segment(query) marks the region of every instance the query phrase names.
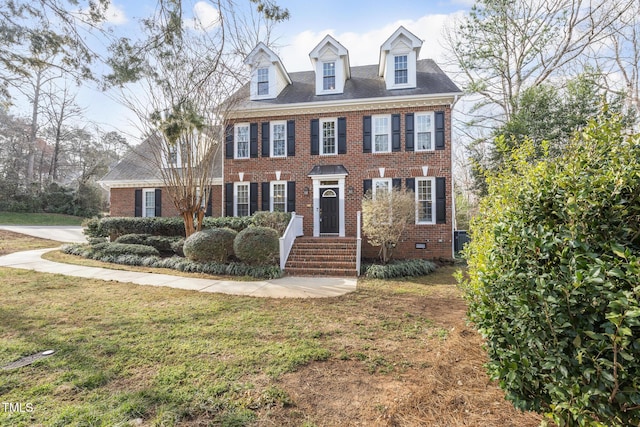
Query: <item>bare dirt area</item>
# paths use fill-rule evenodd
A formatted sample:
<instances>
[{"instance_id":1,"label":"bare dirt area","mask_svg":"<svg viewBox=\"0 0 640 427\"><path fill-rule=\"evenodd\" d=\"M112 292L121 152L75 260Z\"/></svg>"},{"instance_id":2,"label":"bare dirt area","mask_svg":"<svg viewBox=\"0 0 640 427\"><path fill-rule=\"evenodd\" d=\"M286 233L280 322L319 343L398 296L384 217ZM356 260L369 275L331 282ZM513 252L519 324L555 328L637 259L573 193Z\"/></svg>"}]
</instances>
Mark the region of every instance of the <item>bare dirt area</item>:
<instances>
[{"instance_id":1,"label":"bare dirt area","mask_svg":"<svg viewBox=\"0 0 640 427\"><path fill-rule=\"evenodd\" d=\"M288 393L292 401L290 406L271 410L260 416L260 425L308 426L428 426L441 427L466 426L537 427L543 418L537 414L520 412L504 399L504 394L495 383L490 381L483 366L487 360L480 335L465 323L466 305L456 290L445 286L435 288L432 295L421 297L410 295L393 297L410 313L422 313L433 319L438 333L429 340L427 346L413 345L416 340L406 340L402 346L376 341L377 350L383 359L394 360L392 369L372 368L372 360L363 362L356 357L347 357L312 363L281 378L279 386Z\"/></svg>"}]
</instances>

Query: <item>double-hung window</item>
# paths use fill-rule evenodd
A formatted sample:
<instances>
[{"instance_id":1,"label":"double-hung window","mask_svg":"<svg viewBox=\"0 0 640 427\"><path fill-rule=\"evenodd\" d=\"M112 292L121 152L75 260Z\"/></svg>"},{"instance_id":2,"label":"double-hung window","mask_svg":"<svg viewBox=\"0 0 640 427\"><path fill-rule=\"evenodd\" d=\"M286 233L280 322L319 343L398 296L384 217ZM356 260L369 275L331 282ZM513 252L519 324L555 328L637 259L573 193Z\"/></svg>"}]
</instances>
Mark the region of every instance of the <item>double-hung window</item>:
<instances>
[{"instance_id":1,"label":"double-hung window","mask_svg":"<svg viewBox=\"0 0 640 427\"><path fill-rule=\"evenodd\" d=\"M336 79L335 74L335 62L327 62L323 64L323 90L327 91L329 90L333 90L336 88L335 83Z\"/></svg>"},{"instance_id":2,"label":"double-hung window","mask_svg":"<svg viewBox=\"0 0 640 427\"><path fill-rule=\"evenodd\" d=\"M372 180L372 195L375 200L376 195L387 192L391 191L392 182L391 178L377 178Z\"/></svg>"},{"instance_id":3,"label":"double-hung window","mask_svg":"<svg viewBox=\"0 0 640 427\"><path fill-rule=\"evenodd\" d=\"M249 216L249 212L250 188L249 183L235 183L235 196L234 198L235 202L234 207L235 209L234 216Z\"/></svg>"},{"instance_id":4,"label":"double-hung window","mask_svg":"<svg viewBox=\"0 0 640 427\"><path fill-rule=\"evenodd\" d=\"M156 217L155 206L155 189L143 189L143 217Z\"/></svg>"},{"instance_id":5,"label":"double-hung window","mask_svg":"<svg viewBox=\"0 0 640 427\"><path fill-rule=\"evenodd\" d=\"M385 115L383 116L373 116L373 128L374 138L373 151L374 153L385 152L390 152L390 115Z\"/></svg>"},{"instance_id":6,"label":"double-hung window","mask_svg":"<svg viewBox=\"0 0 640 427\"><path fill-rule=\"evenodd\" d=\"M269 68L259 68L257 71L257 95L261 96L262 95L269 95Z\"/></svg>"},{"instance_id":7,"label":"double-hung window","mask_svg":"<svg viewBox=\"0 0 640 427\"><path fill-rule=\"evenodd\" d=\"M286 157L286 122L271 122L271 157Z\"/></svg>"},{"instance_id":8,"label":"double-hung window","mask_svg":"<svg viewBox=\"0 0 640 427\"><path fill-rule=\"evenodd\" d=\"M337 142L336 119L320 119L321 131L321 135L320 154L325 155L333 155L337 154Z\"/></svg>"},{"instance_id":9,"label":"double-hung window","mask_svg":"<svg viewBox=\"0 0 640 427\"><path fill-rule=\"evenodd\" d=\"M416 224L435 224L435 214L434 210L435 204L435 178L416 178L416 189L415 193L416 201Z\"/></svg>"},{"instance_id":10,"label":"double-hung window","mask_svg":"<svg viewBox=\"0 0 640 427\"><path fill-rule=\"evenodd\" d=\"M404 84L408 84L408 66L407 55L399 55L394 57L394 81L396 85Z\"/></svg>"},{"instance_id":11,"label":"double-hung window","mask_svg":"<svg viewBox=\"0 0 640 427\"><path fill-rule=\"evenodd\" d=\"M287 187L286 182L273 181L275 182L271 182L271 211L276 212L286 212L287 202Z\"/></svg>"},{"instance_id":12,"label":"double-hung window","mask_svg":"<svg viewBox=\"0 0 640 427\"><path fill-rule=\"evenodd\" d=\"M235 126L235 158L240 159L245 158L249 158L249 139L250 137L249 124L239 124Z\"/></svg>"},{"instance_id":13,"label":"double-hung window","mask_svg":"<svg viewBox=\"0 0 640 427\"><path fill-rule=\"evenodd\" d=\"M415 113L415 131L416 151L429 151L434 149L433 138L434 133L433 132L433 113Z\"/></svg>"}]
</instances>

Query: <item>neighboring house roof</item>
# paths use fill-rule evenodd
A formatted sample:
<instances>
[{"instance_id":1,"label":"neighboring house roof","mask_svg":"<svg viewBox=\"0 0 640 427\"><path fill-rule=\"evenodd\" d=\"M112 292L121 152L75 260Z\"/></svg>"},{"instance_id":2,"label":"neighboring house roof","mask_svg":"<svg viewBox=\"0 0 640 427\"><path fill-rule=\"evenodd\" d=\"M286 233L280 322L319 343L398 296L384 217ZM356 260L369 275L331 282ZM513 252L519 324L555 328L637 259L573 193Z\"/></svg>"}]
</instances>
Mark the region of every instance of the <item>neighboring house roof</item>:
<instances>
[{"instance_id":1,"label":"neighboring house roof","mask_svg":"<svg viewBox=\"0 0 640 427\"><path fill-rule=\"evenodd\" d=\"M314 71L294 72L290 73L292 84L288 85L276 98L253 101L249 100L249 83L242 87L235 96L241 100L235 107L236 110L258 110L284 105L355 100L363 100L377 98L386 98L391 100L395 97L405 97L419 95L438 95L443 94L452 95L461 94L460 90L432 59L417 60L416 68L417 76L417 88L387 90L384 79L378 75L378 65L351 66L351 78L346 81L343 94L316 95Z\"/></svg>"},{"instance_id":2,"label":"neighboring house roof","mask_svg":"<svg viewBox=\"0 0 640 427\"><path fill-rule=\"evenodd\" d=\"M153 149L154 142L153 137L149 137L137 146L131 148L125 155L102 179L98 181L103 187L110 188L138 186L163 186L163 181L160 169L157 167L157 163ZM222 147L217 150L212 178L221 180L222 176Z\"/></svg>"}]
</instances>

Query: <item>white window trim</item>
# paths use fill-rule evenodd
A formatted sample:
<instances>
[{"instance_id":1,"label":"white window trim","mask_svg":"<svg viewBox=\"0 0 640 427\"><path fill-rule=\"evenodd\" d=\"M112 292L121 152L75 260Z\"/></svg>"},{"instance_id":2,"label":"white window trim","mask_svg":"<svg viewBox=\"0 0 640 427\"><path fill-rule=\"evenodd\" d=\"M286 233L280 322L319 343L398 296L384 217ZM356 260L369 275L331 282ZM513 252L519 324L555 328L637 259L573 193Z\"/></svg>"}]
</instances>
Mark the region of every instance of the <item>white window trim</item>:
<instances>
[{"instance_id":1,"label":"white window trim","mask_svg":"<svg viewBox=\"0 0 640 427\"><path fill-rule=\"evenodd\" d=\"M275 121L270 123L270 157L281 158L287 157L287 121ZM274 127L277 125L284 125L284 155L275 155L274 152L274 134L275 136Z\"/></svg>"},{"instance_id":2,"label":"white window trim","mask_svg":"<svg viewBox=\"0 0 640 427\"><path fill-rule=\"evenodd\" d=\"M269 96L271 87L270 80L271 76L270 67L266 66L264 67L258 67L256 70L256 96L259 97L265 97ZM267 88L267 92L263 94L259 94L260 83L266 83L259 80L260 71L262 70L266 70L267 80L266 79Z\"/></svg>"},{"instance_id":3,"label":"white window trim","mask_svg":"<svg viewBox=\"0 0 640 427\"><path fill-rule=\"evenodd\" d=\"M154 217L156 216L155 207L155 193L156 189L154 188L147 188L142 190L142 217ZM153 210L154 214L152 216L148 216L147 213L147 197L146 195L151 192L154 196L154 201Z\"/></svg>"},{"instance_id":4,"label":"white window trim","mask_svg":"<svg viewBox=\"0 0 640 427\"><path fill-rule=\"evenodd\" d=\"M415 177L415 195L416 211L415 220L417 225L431 225L436 224L436 191L435 187L436 185L435 181L435 177ZM419 195L418 187L420 181L430 181L431 185L432 217L432 221L420 221L418 216L419 210L419 206L418 193Z\"/></svg>"},{"instance_id":5,"label":"white window trim","mask_svg":"<svg viewBox=\"0 0 640 427\"><path fill-rule=\"evenodd\" d=\"M238 187L243 186L247 186L247 215L250 216L251 210L251 187L249 182L235 182L234 185L233 205L234 217L238 217Z\"/></svg>"},{"instance_id":6,"label":"white window trim","mask_svg":"<svg viewBox=\"0 0 640 427\"><path fill-rule=\"evenodd\" d=\"M323 118L325 119L320 119L319 130L320 133L319 150L320 155L325 156L333 156L338 154L338 127L337 118ZM334 152L326 153L324 151L324 141L323 124L331 121L334 125Z\"/></svg>"},{"instance_id":7,"label":"white window trim","mask_svg":"<svg viewBox=\"0 0 640 427\"><path fill-rule=\"evenodd\" d=\"M435 151L435 130L434 132L435 124L435 117L434 112L415 112L414 115L414 151L419 152L426 152ZM418 116L431 116L431 149L420 149L418 142Z\"/></svg>"},{"instance_id":8,"label":"white window trim","mask_svg":"<svg viewBox=\"0 0 640 427\"><path fill-rule=\"evenodd\" d=\"M239 123L234 125L234 159L246 159L250 158L250 152L251 136L250 132L251 132L249 123ZM238 156L238 129L242 127L246 127L247 129L248 140L247 141L247 156L241 156L243 157Z\"/></svg>"},{"instance_id":9,"label":"white window trim","mask_svg":"<svg viewBox=\"0 0 640 427\"><path fill-rule=\"evenodd\" d=\"M377 189L376 184L379 183L383 182L387 183L389 191L393 190L392 183L392 179L390 178L373 178L372 181L372 196L375 200Z\"/></svg>"},{"instance_id":10,"label":"white window trim","mask_svg":"<svg viewBox=\"0 0 640 427\"><path fill-rule=\"evenodd\" d=\"M413 88L417 87L417 68L416 64L417 58L415 51L401 49L390 52L385 59L387 60L385 78L387 90L402 89ZM395 56L403 56L407 55L407 83L399 84L395 84Z\"/></svg>"},{"instance_id":11,"label":"white window trim","mask_svg":"<svg viewBox=\"0 0 640 427\"><path fill-rule=\"evenodd\" d=\"M284 186L284 211L282 212L287 212L288 191L287 186L287 181L271 181L270 184L270 211L274 213L274 193L275 195L274 187L279 184Z\"/></svg>"},{"instance_id":12,"label":"white window trim","mask_svg":"<svg viewBox=\"0 0 640 427\"><path fill-rule=\"evenodd\" d=\"M383 115L376 115L372 116L372 153L391 153L391 147L392 143L391 139L392 137L392 133L391 126L392 128L391 118L391 114L387 114ZM376 127L375 123L377 118L387 118L388 127L387 128L387 150L380 151L376 150Z\"/></svg>"}]
</instances>

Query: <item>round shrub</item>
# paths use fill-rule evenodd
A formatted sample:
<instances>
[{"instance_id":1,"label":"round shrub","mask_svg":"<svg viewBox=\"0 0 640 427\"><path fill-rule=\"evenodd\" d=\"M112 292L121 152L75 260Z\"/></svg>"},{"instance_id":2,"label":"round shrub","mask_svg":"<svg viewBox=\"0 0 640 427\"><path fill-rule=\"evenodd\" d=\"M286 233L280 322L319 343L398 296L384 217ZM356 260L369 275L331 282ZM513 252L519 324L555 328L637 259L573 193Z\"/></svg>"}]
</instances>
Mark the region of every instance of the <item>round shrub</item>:
<instances>
[{"instance_id":1,"label":"round shrub","mask_svg":"<svg viewBox=\"0 0 640 427\"><path fill-rule=\"evenodd\" d=\"M275 263L279 255L279 238L277 233L274 229L265 227L249 227L240 232L236 237L233 244L235 255L242 261L250 265L265 265Z\"/></svg>"},{"instance_id":2,"label":"round shrub","mask_svg":"<svg viewBox=\"0 0 640 427\"><path fill-rule=\"evenodd\" d=\"M469 316L486 339L490 372L517 408L545 413L561 426L636 426L640 425L640 257L640 134L630 135L616 118L591 122L576 138L562 157L530 164L530 154L536 147L526 140L503 172L489 180L489 195L482 201L480 213L471 224L471 241L464 251L469 265L467 280L463 281L469 305Z\"/></svg>"},{"instance_id":3,"label":"round shrub","mask_svg":"<svg viewBox=\"0 0 640 427\"><path fill-rule=\"evenodd\" d=\"M215 262L224 263L233 253L233 243L237 233L229 228L212 228L197 232L188 237L184 242L183 249L185 257L192 261L203 262Z\"/></svg>"}]
</instances>

